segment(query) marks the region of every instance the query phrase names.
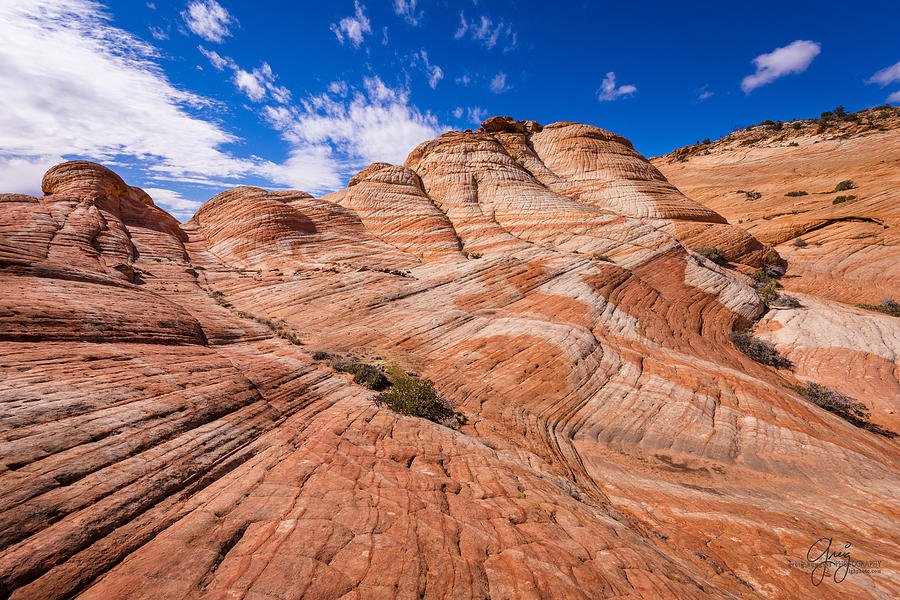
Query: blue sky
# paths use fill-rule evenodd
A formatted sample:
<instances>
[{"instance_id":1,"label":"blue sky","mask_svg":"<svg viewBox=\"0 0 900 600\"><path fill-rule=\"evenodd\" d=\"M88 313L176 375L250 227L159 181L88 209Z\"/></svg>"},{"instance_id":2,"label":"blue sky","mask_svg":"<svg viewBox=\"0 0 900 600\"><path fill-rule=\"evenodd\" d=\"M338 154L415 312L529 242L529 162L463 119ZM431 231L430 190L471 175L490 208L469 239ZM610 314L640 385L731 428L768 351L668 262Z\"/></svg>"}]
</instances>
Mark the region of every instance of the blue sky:
<instances>
[{"instance_id":1,"label":"blue sky","mask_svg":"<svg viewBox=\"0 0 900 600\"><path fill-rule=\"evenodd\" d=\"M900 100L900 2L867 2L863 11L841 2L549 2L501 0L334 0L329 2L214 0L137 1L111 0L5 0L0 3L0 167L0 191L37 193L44 169L65 159L82 158L106 163L180 219L187 219L205 199L238 183L322 193L343 187L351 175L374 160L400 163L415 144L448 130L474 127L487 116L498 114L542 121L574 120L597 125L628 137L644 155L651 156L763 120L814 116L839 104L851 110Z\"/></svg>"}]
</instances>

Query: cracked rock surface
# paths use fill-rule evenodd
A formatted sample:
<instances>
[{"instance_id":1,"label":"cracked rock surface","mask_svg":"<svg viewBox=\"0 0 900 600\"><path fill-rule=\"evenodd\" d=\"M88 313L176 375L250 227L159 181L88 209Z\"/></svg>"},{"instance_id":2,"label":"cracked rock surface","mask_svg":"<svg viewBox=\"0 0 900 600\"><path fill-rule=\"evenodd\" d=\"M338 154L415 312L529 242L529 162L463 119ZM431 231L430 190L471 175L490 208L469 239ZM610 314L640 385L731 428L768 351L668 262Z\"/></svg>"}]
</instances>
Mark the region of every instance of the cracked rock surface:
<instances>
[{"instance_id":1,"label":"cracked rock surface","mask_svg":"<svg viewBox=\"0 0 900 600\"><path fill-rule=\"evenodd\" d=\"M900 564L897 442L853 426L804 400L789 388L816 369L830 369L828 336L802 334L807 325L842 318L825 300L816 315L767 314L757 330L791 355L799 374L757 364L735 348L727 335L758 320L766 310L744 275L696 256L692 249L715 246L745 271L757 268L772 246L680 192L622 137L585 124L498 120L480 133L452 132L416 147L402 166L375 163L352 178L347 188L317 199L303 192L240 187L220 193L182 225L104 166L78 161L55 166L43 179L44 197L0 194L0 597L21 599L108 598L522 599L555 598L891 598L900 593L900 576L890 568L811 588L808 571L789 567L820 536L853 543L853 556ZM431 379L469 422L456 430L375 406L372 393L313 357L313 352L350 353L372 364L393 364ZM846 350L895 362L898 337L889 316L841 335ZM896 393L896 379L869 386L874 394ZM881 377L894 370L859 368L852 377ZM872 410L887 416L897 395L879 401Z\"/></svg>"}]
</instances>

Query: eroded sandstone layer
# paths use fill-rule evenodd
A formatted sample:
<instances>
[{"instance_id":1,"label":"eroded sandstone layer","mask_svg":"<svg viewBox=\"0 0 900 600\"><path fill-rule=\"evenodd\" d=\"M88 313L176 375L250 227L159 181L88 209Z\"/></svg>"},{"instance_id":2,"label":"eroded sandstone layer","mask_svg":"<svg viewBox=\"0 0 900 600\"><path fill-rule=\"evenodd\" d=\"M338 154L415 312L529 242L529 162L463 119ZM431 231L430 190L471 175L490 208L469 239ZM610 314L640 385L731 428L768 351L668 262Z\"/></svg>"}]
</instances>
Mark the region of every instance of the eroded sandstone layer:
<instances>
[{"instance_id":1,"label":"eroded sandstone layer","mask_svg":"<svg viewBox=\"0 0 900 600\"><path fill-rule=\"evenodd\" d=\"M802 381L796 374L755 363L735 348L727 334L756 321L766 309L743 275L692 254L691 248L716 246L747 270L757 267L771 248L715 211L687 198L618 135L577 123L540 124L500 119L485 124L486 133L449 133L414 149L403 166L373 164L326 198L243 187L218 194L182 225L105 167L85 162L59 164L45 175L43 196L0 195L0 594L12 598L334 598L890 598L900 593L900 540L897 442L852 425L804 400L788 387ZM456 430L375 406L372 393L312 358L313 352L352 353L368 362L396 364L432 379L469 422ZM794 567L817 537L852 544L853 558L881 560L887 569L811 586L808 569ZM850 351L893 353L897 340L877 347L852 341ZM820 342L797 336L776 341L795 348ZM872 409L891 410L888 398Z\"/></svg>"}]
</instances>

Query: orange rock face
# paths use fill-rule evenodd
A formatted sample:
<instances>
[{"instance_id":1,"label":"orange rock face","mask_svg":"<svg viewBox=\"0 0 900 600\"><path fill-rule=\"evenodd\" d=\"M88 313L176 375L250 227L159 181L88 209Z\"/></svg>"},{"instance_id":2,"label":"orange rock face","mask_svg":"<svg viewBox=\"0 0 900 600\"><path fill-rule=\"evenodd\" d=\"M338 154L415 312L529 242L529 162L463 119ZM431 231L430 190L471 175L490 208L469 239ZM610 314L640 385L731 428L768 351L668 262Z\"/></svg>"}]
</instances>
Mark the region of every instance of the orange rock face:
<instances>
[{"instance_id":1,"label":"orange rock face","mask_svg":"<svg viewBox=\"0 0 900 600\"><path fill-rule=\"evenodd\" d=\"M743 275L694 255L689 249L714 245L748 268L759 264L769 247L719 214L685 197L621 137L573 122L548 125L500 119L480 133L449 133L412 151L404 166L373 164L326 198L243 187L218 194L183 226L106 168L83 162L64 163L45 175L43 198L0 194L0 594L12 598L391 598L888 598L900 590L898 563L897 442L858 428L811 404L789 389L820 364L802 349L826 347L828 339L802 335L802 320L767 315L759 332L790 353L801 373L758 365L734 347L727 334L757 321L766 309ZM376 406L371 392L312 358L315 351L351 353L372 364L394 364L428 378L469 422L454 429ZM812 585L809 570L793 566L821 536L852 545L852 559L881 561L887 568ZM898 349L891 318L878 316L882 346L863 332L847 340L844 349L889 361ZM890 425L891 400L871 406Z\"/></svg>"}]
</instances>

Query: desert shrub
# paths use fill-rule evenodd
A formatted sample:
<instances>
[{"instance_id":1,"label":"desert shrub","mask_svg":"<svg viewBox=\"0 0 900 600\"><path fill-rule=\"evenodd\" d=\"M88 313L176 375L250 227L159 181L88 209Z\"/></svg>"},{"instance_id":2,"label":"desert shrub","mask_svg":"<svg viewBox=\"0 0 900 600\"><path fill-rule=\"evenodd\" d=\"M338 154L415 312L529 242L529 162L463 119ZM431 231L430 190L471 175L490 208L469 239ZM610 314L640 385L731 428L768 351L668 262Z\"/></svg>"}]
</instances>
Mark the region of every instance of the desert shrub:
<instances>
[{"instance_id":1,"label":"desert shrub","mask_svg":"<svg viewBox=\"0 0 900 600\"><path fill-rule=\"evenodd\" d=\"M746 191L748 190L737 190L736 193L744 194L747 200L758 200L763 195L759 192L752 190Z\"/></svg>"},{"instance_id":2,"label":"desert shrub","mask_svg":"<svg viewBox=\"0 0 900 600\"><path fill-rule=\"evenodd\" d=\"M778 368L785 368L789 369L793 366L791 362L779 354L772 344L757 338L746 332L733 332L730 336L731 340L740 351L755 361L760 363Z\"/></svg>"},{"instance_id":3,"label":"desert shrub","mask_svg":"<svg viewBox=\"0 0 900 600\"><path fill-rule=\"evenodd\" d=\"M802 248L806 247L809 244L802 238L798 238L794 240L793 244L795 247Z\"/></svg>"},{"instance_id":4,"label":"desert shrub","mask_svg":"<svg viewBox=\"0 0 900 600\"><path fill-rule=\"evenodd\" d=\"M719 265L727 265L728 261L715 246L710 248L698 248L697 251L698 254Z\"/></svg>"},{"instance_id":5,"label":"desert shrub","mask_svg":"<svg viewBox=\"0 0 900 600\"><path fill-rule=\"evenodd\" d=\"M801 302L795 297L784 294L779 293L775 301L775 306L783 307L788 308L802 308L803 306Z\"/></svg>"},{"instance_id":6,"label":"desert shrub","mask_svg":"<svg viewBox=\"0 0 900 600\"><path fill-rule=\"evenodd\" d=\"M705 138L702 143L705 145L707 145L711 143L711 142L709 138Z\"/></svg>"},{"instance_id":7,"label":"desert shrub","mask_svg":"<svg viewBox=\"0 0 900 600\"><path fill-rule=\"evenodd\" d=\"M479 259L483 257L483 253L474 251L469 253L468 258L473 259Z\"/></svg>"},{"instance_id":8,"label":"desert shrub","mask_svg":"<svg viewBox=\"0 0 900 600\"><path fill-rule=\"evenodd\" d=\"M799 145L799 143L795 142L791 142L787 145L790 147L798 147Z\"/></svg>"},{"instance_id":9,"label":"desert shrub","mask_svg":"<svg viewBox=\"0 0 900 600\"><path fill-rule=\"evenodd\" d=\"M801 191L792 191L785 194L786 197L799 197L808 195L808 192L800 190Z\"/></svg>"},{"instance_id":10,"label":"desert shrub","mask_svg":"<svg viewBox=\"0 0 900 600\"><path fill-rule=\"evenodd\" d=\"M312 355L313 360L322 361L330 359L333 356L329 353L324 351L314 351Z\"/></svg>"},{"instance_id":11,"label":"desert shrub","mask_svg":"<svg viewBox=\"0 0 900 600\"><path fill-rule=\"evenodd\" d=\"M849 201L855 200L858 197L855 195L840 195L833 199L832 203L834 205Z\"/></svg>"},{"instance_id":12,"label":"desert shrub","mask_svg":"<svg viewBox=\"0 0 900 600\"><path fill-rule=\"evenodd\" d=\"M900 317L900 303L892 299L885 299L881 301L881 303L876 305L870 304L857 304L856 306L865 309L884 313L893 316Z\"/></svg>"},{"instance_id":13,"label":"desert shrub","mask_svg":"<svg viewBox=\"0 0 900 600\"><path fill-rule=\"evenodd\" d=\"M779 296L779 294L776 289L776 283L774 279L766 283L761 283L756 286L756 290L760 298L767 307L774 305Z\"/></svg>"},{"instance_id":14,"label":"desert shrub","mask_svg":"<svg viewBox=\"0 0 900 600\"><path fill-rule=\"evenodd\" d=\"M232 304L226 300L223 292L215 290L208 293L213 300L219 305L225 308L231 308Z\"/></svg>"},{"instance_id":15,"label":"desert shrub","mask_svg":"<svg viewBox=\"0 0 900 600\"><path fill-rule=\"evenodd\" d=\"M392 388L377 395L374 400L377 406L384 406L400 414L423 418L442 424L455 422L455 414L449 402L438 394L432 381L408 375L396 368L389 371Z\"/></svg>"},{"instance_id":16,"label":"desert shrub","mask_svg":"<svg viewBox=\"0 0 900 600\"><path fill-rule=\"evenodd\" d=\"M808 380L806 386L790 386L793 390L814 404L838 416L856 426L889 438L895 438L897 434L869 421L870 416L868 408L865 404L837 391Z\"/></svg>"},{"instance_id":17,"label":"desert shrub","mask_svg":"<svg viewBox=\"0 0 900 600\"><path fill-rule=\"evenodd\" d=\"M391 384L382 368L371 365L362 363L354 364L348 371L353 375L353 382L366 387L372 390L379 391L386 390Z\"/></svg>"},{"instance_id":18,"label":"desert shrub","mask_svg":"<svg viewBox=\"0 0 900 600\"><path fill-rule=\"evenodd\" d=\"M793 129L798 130L802 128L802 123L798 122L794 122L792 125L792 127Z\"/></svg>"},{"instance_id":19,"label":"desert shrub","mask_svg":"<svg viewBox=\"0 0 900 600\"><path fill-rule=\"evenodd\" d=\"M591 257L595 260L607 262L613 262L611 258L610 258L606 255L599 253L593 253Z\"/></svg>"},{"instance_id":20,"label":"desert shrub","mask_svg":"<svg viewBox=\"0 0 900 600\"><path fill-rule=\"evenodd\" d=\"M852 189L856 187L852 180L844 180L835 185L834 192L846 191Z\"/></svg>"}]
</instances>

